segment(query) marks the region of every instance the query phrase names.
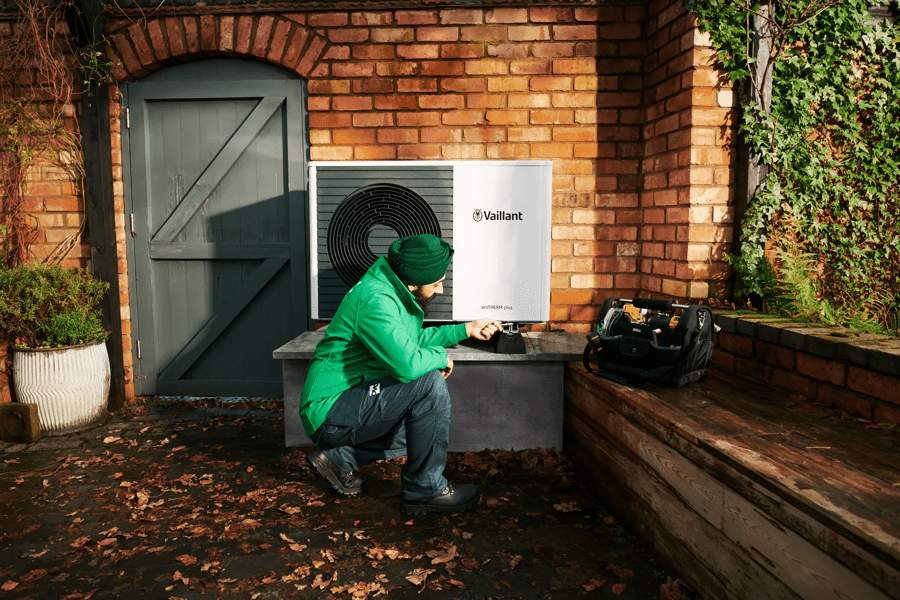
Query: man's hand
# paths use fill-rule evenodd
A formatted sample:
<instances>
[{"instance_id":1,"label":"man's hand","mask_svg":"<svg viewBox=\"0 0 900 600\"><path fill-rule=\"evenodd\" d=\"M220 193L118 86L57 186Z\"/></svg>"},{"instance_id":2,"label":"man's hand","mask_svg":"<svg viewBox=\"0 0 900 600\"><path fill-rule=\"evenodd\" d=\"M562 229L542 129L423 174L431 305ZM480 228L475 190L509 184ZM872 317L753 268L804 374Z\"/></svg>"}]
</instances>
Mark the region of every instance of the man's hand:
<instances>
[{"instance_id":1,"label":"man's hand","mask_svg":"<svg viewBox=\"0 0 900 600\"><path fill-rule=\"evenodd\" d=\"M448 356L447 361L447 367L441 370L442 375L445 379L449 377L453 369L453 363L452 359Z\"/></svg>"},{"instance_id":2,"label":"man's hand","mask_svg":"<svg viewBox=\"0 0 900 600\"><path fill-rule=\"evenodd\" d=\"M490 339L492 335L502 329L502 322L486 318L466 323L466 328L468 336L482 341L486 341Z\"/></svg>"}]
</instances>

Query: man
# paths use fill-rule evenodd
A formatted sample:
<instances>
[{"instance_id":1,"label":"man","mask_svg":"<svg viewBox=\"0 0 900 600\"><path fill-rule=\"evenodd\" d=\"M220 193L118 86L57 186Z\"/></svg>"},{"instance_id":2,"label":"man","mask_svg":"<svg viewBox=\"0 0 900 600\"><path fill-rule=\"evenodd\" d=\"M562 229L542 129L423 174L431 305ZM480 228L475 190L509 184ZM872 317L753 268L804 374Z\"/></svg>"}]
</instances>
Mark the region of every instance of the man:
<instances>
[{"instance_id":1,"label":"man","mask_svg":"<svg viewBox=\"0 0 900 600\"><path fill-rule=\"evenodd\" d=\"M399 239L391 244L387 257L381 256L356 285L345 295L311 362L300 402L300 414L306 433L319 446L307 458L341 495L356 495L363 491L367 482L352 472L376 460L408 456L401 474L401 509L411 515L430 512L455 513L471 509L480 499L479 489L472 484L452 485L443 476L449 439L450 399L445 380L453 370L453 362L444 349L470 337L485 341L502 328L500 322L489 319L422 329L428 302L443 291L443 282L454 251L448 243L435 236L426 234Z\"/></svg>"}]
</instances>

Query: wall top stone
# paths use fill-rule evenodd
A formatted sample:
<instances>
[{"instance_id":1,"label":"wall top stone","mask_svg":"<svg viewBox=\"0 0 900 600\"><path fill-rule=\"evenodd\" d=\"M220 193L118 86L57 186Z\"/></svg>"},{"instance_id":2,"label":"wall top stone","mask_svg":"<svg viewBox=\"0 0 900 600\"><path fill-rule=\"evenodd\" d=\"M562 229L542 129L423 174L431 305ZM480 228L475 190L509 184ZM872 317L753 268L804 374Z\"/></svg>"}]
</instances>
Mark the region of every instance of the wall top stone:
<instances>
[{"instance_id":1,"label":"wall top stone","mask_svg":"<svg viewBox=\"0 0 900 600\"><path fill-rule=\"evenodd\" d=\"M744 313L732 311L714 310L715 321L725 332L751 337L765 342L785 346L827 359L837 359L876 371L895 376L900 375L900 339L880 334L858 333L844 327L831 327L816 323L804 323L773 315Z\"/></svg>"}]
</instances>

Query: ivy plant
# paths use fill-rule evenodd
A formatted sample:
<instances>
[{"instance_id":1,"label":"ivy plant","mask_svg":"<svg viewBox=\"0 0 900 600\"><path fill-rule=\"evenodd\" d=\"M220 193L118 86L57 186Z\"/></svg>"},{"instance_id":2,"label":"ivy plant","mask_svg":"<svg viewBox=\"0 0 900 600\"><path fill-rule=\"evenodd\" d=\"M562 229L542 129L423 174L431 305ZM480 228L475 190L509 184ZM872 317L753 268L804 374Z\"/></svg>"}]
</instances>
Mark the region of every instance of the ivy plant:
<instances>
[{"instance_id":1,"label":"ivy plant","mask_svg":"<svg viewBox=\"0 0 900 600\"><path fill-rule=\"evenodd\" d=\"M770 26L772 83L770 104L762 105L743 93L740 132L768 168L768 174L750 201L741 228L739 251L729 258L737 274L739 295L759 294L766 302L792 293L804 299L807 314L830 315L841 324L868 322L895 334L900 333L900 80L900 28L892 24L871 24L865 0L769 2L764 4L735 0L692 0L701 30L708 32L723 67L735 83L761 86L754 76L758 66L751 53L752 19L764 18ZM806 282L799 282L797 269L791 269L790 282L784 278L781 267L784 256L802 256ZM776 304L797 307L797 301Z\"/></svg>"}]
</instances>

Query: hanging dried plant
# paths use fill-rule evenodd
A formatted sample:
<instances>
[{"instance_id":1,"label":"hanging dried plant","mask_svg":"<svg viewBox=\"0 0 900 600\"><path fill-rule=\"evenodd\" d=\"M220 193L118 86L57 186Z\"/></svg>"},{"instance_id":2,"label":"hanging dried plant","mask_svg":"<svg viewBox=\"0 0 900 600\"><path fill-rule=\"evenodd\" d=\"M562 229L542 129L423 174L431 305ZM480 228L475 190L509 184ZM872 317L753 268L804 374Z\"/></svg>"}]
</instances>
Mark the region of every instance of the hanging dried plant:
<instances>
[{"instance_id":1,"label":"hanging dried plant","mask_svg":"<svg viewBox=\"0 0 900 600\"><path fill-rule=\"evenodd\" d=\"M37 165L52 165L66 175L83 197L84 170L81 137L72 103L75 81L72 70L75 55L71 46L65 21L65 11L70 2L54 2L47 0L17 0L18 18L6 31L0 30L0 194L4 221L0 227L5 230L0 255L7 268L23 264L29 259L29 247L38 236L36 221L26 210L29 178ZM78 230L58 245L42 262L53 264L61 262L81 238L84 228L83 222Z\"/></svg>"}]
</instances>

